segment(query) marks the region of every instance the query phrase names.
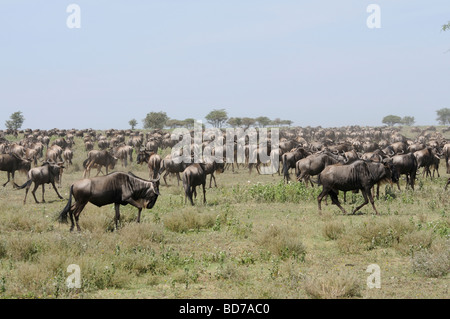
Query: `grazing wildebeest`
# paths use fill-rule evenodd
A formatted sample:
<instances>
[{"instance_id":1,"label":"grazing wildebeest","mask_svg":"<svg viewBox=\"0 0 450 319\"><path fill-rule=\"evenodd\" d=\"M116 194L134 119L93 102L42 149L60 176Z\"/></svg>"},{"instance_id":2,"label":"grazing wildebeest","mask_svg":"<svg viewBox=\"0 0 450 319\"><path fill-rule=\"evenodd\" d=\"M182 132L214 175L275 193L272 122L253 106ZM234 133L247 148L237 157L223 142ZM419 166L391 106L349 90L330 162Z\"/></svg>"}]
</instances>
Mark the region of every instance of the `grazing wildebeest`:
<instances>
[{"instance_id":1,"label":"grazing wildebeest","mask_svg":"<svg viewBox=\"0 0 450 319\"><path fill-rule=\"evenodd\" d=\"M59 217L60 222L67 222L67 215L69 214L71 222L70 232L74 229L75 223L79 232L81 230L78 223L80 214L88 202L89 202L99 207L110 204L115 204L115 227L117 230L120 217L120 205L131 205L138 208L138 214L137 221L139 224L142 208L150 209L154 206L159 195L159 178L152 180L146 180L138 177L131 173L119 172L113 172L113 173L103 176L80 180L75 182L71 185L69 199L67 204L60 214ZM76 202L72 206L72 195Z\"/></svg>"},{"instance_id":2,"label":"grazing wildebeest","mask_svg":"<svg viewBox=\"0 0 450 319\"><path fill-rule=\"evenodd\" d=\"M56 163L45 162L42 166L33 168L28 172L27 177L28 180L21 186L15 185L17 189L22 189L26 188L24 203L25 205L28 192L32 183L34 182L34 189L32 190L32 194L34 198L36 203L39 203L36 197L35 193L38 187L42 184L42 202L45 203L44 195L45 191L45 184L51 184L60 199L64 199L63 198L58 191L55 185L55 182L59 182L61 178L62 172L64 167L62 163L54 164Z\"/></svg>"},{"instance_id":3,"label":"grazing wildebeest","mask_svg":"<svg viewBox=\"0 0 450 319\"><path fill-rule=\"evenodd\" d=\"M311 180L310 181L310 176L314 176L320 174L326 166L336 164L340 162L333 157L326 154L320 153L322 154L316 153L318 154L313 154L306 157L296 162L296 172L297 180L299 181L303 180L307 188L309 180L311 186L314 186Z\"/></svg>"},{"instance_id":4,"label":"grazing wildebeest","mask_svg":"<svg viewBox=\"0 0 450 319\"><path fill-rule=\"evenodd\" d=\"M88 153L88 158L83 162L83 166L85 169L83 174L83 178L85 178L87 174L90 176L90 169L93 167L97 167L98 171L96 176L98 176L101 170L101 166L105 166L106 170L106 174L108 174L108 169L114 169L117 162L117 157L114 156L109 152L105 150L101 151L97 150L93 150Z\"/></svg>"},{"instance_id":5,"label":"grazing wildebeest","mask_svg":"<svg viewBox=\"0 0 450 319\"><path fill-rule=\"evenodd\" d=\"M185 192L185 204L188 197L192 205L194 205L192 196L197 197L196 186L202 186L203 190L203 203L206 203L206 189L205 191L206 179L205 164L201 163L195 163L188 166L183 172L182 177L183 185Z\"/></svg>"},{"instance_id":6,"label":"grazing wildebeest","mask_svg":"<svg viewBox=\"0 0 450 319\"><path fill-rule=\"evenodd\" d=\"M302 147L298 147L288 152L283 154L281 158L282 158L282 163L284 180L287 182L290 180L289 171L289 169L294 168L295 170L295 165L297 161L310 155L311 153L307 151L303 148Z\"/></svg>"},{"instance_id":7,"label":"grazing wildebeest","mask_svg":"<svg viewBox=\"0 0 450 319\"><path fill-rule=\"evenodd\" d=\"M321 213L321 202L324 196L329 194L332 200L332 203L338 206L345 215L347 213L338 200L339 191L353 191L360 190L364 198L364 203L354 209L352 213L355 213L369 202L369 199L376 214L379 214L374 205L374 201L371 190L374 185L385 180L391 181L392 176L390 168L382 163L367 162L362 160L358 160L348 165L337 164L327 166L319 175L319 183L324 187L318 198L319 213Z\"/></svg>"},{"instance_id":8,"label":"grazing wildebeest","mask_svg":"<svg viewBox=\"0 0 450 319\"><path fill-rule=\"evenodd\" d=\"M6 171L8 179L6 183L2 185L4 187L9 183L10 179L10 173L13 181L14 188L15 186L14 179L15 175L15 171L19 170L26 174L31 168L31 161L21 158L15 154L0 154L0 171Z\"/></svg>"},{"instance_id":9,"label":"grazing wildebeest","mask_svg":"<svg viewBox=\"0 0 450 319\"><path fill-rule=\"evenodd\" d=\"M406 176L407 185L410 185L413 190L414 190L415 181L416 177L417 169L417 160L413 153L409 153L407 154L402 154L396 155L392 157L392 163L396 168L398 172L399 176L405 174ZM399 191L400 189L399 180L396 184L397 184Z\"/></svg>"}]
</instances>

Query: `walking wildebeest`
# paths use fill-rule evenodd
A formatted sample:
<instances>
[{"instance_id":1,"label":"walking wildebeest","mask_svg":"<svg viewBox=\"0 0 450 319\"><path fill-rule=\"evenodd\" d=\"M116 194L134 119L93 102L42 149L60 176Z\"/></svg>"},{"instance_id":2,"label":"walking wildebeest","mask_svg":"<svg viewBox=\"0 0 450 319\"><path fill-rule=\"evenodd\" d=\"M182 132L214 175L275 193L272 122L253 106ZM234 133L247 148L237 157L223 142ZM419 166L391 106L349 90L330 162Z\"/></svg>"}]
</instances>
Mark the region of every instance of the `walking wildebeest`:
<instances>
[{"instance_id":1,"label":"walking wildebeest","mask_svg":"<svg viewBox=\"0 0 450 319\"><path fill-rule=\"evenodd\" d=\"M201 163L195 163L188 166L183 172L182 177L183 185L185 192L185 204L188 197L192 205L194 204L192 196L197 197L196 187L201 185L203 189L203 203L206 203L206 189L205 191L206 179L205 164Z\"/></svg>"},{"instance_id":2,"label":"walking wildebeest","mask_svg":"<svg viewBox=\"0 0 450 319\"><path fill-rule=\"evenodd\" d=\"M19 170L26 174L31 168L31 161L21 158L15 154L0 154L0 171L6 171L8 179L6 183L2 185L4 187L9 183L10 179L10 173L12 176L13 186L15 187L14 179L15 175L15 171Z\"/></svg>"},{"instance_id":3,"label":"walking wildebeest","mask_svg":"<svg viewBox=\"0 0 450 319\"><path fill-rule=\"evenodd\" d=\"M347 213L338 200L339 191L350 191L361 190L364 199L364 203L354 209L352 213L355 214L357 211L370 202L376 214L379 214L374 205L374 201L371 190L374 185L384 180L391 180L391 171L389 167L381 163L367 162L362 160L358 160L348 165L337 164L328 166L319 174L319 183L324 187L318 198L319 215L321 212L321 202L324 196L329 194L332 200L332 203L338 206L345 215Z\"/></svg>"},{"instance_id":4,"label":"walking wildebeest","mask_svg":"<svg viewBox=\"0 0 450 319\"><path fill-rule=\"evenodd\" d=\"M170 156L163 159L162 159L160 168L159 173L166 172L163 176L164 181L166 186L168 186L166 179L167 175L171 173L176 175L177 179L178 186L181 179L180 177L180 173L184 171L187 166L191 165L191 163L186 163L182 161L178 162L174 161Z\"/></svg>"},{"instance_id":5,"label":"walking wildebeest","mask_svg":"<svg viewBox=\"0 0 450 319\"><path fill-rule=\"evenodd\" d=\"M106 174L108 174L108 169L114 169L118 159L111 154L111 153L106 150L101 151L97 150L93 150L88 153L88 158L83 162L83 166L85 169L83 174L83 178L85 178L87 174L90 176L90 169L93 167L97 167L98 171L96 176L98 176L101 170L101 167L104 166L106 167Z\"/></svg>"},{"instance_id":6,"label":"walking wildebeest","mask_svg":"<svg viewBox=\"0 0 450 319\"><path fill-rule=\"evenodd\" d=\"M42 166L33 168L28 172L27 176L28 180L21 186L15 185L17 189L22 189L26 188L24 203L25 205L28 192L32 183L34 182L34 189L32 190L32 194L34 198L36 203L39 203L36 197L35 193L38 187L42 184L42 202L45 203L44 195L45 191L45 184L51 184L60 199L64 199L63 198L58 191L55 185L55 182L59 182L61 178L62 172L64 167L61 162L57 164L53 163L45 162Z\"/></svg>"},{"instance_id":7,"label":"walking wildebeest","mask_svg":"<svg viewBox=\"0 0 450 319\"><path fill-rule=\"evenodd\" d=\"M146 180L136 176L132 173L118 172L113 173L103 176L80 180L75 182L71 185L69 199L67 204L60 214L59 217L60 222L67 222L67 216L69 213L71 224L70 231L72 231L76 224L78 232L81 230L78 223L80 214L88 202L89 202L99 207L110 204L115 204L115 216L114 220L116 230L118 227L118 223L120 219L120 205L131 205L138 208L138 214L137 221L139 224L142 208L150 209L154 206L159 195L159 178L152 180ZM72 205L72 195L75 201Z\"/></svg>"},{"instance_id":8,"label":"walking wildebeest","mask_svg":"<svg viewBox=\"0 0 450 319\"><path fill-rule=\"evenodd\" d=\"M282 157L282 163L284 180L287 182L290 180L289 171L289 169L294 168L297 161L310 155L311 153L307 151L303 148L302 147L298 147L288 152L283 154Z\"/></svg>"},{"instance_id":9,"label":"walking wildebeest","mask_svg":"<svg viewBox=\"0 0 450 319\"><path fill-rule=\"evenodd\" d=\"M299 181L303 180L307 188L308 186L308 180L312 186L314 186L310 180L310 176L314 176L320 174L326 166L336 164L340 162L333 157L323 153L321 154L313 154L306 157L296 162L296 172L297 180Z\"/></svg>"}]
</instances>

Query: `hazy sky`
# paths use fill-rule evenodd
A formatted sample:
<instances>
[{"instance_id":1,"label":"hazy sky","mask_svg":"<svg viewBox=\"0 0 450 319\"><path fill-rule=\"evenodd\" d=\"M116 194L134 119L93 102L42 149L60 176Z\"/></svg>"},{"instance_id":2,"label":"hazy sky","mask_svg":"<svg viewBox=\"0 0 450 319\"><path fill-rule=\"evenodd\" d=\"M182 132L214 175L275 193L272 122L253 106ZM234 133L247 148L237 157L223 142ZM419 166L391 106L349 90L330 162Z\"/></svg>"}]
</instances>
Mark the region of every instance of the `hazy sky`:
<instances>
[{"instance_id":1,"label":"hazy sky","mask_svg":"<svg viewBox=\"0 0 450 319\"><path fill-rule=\"evenodd\" d=\"M306 126L381 125L382 118L389 114L414 116L419 125L436 124L436 110L450 105L450 32L441 32L441 26L450 20L450 0L324 0L320 1L282 0L190 0L126 1L0 0L0 129L13 111L21 110L26 118L23 128L67 128L122 129L129 128L128 121L134 117L142 128L142 120L150 111L165 111L169 117L177 119L193 118L201 120L214 108L225 108L229 116L250 117L264 116L293 120L295 125ZM67 6L73 2L81 7L81 29L67 28ZM365 10L373 2L381 7L381 29L368 29L366 22L370 14Z\"/></svg>"}]
</instances>

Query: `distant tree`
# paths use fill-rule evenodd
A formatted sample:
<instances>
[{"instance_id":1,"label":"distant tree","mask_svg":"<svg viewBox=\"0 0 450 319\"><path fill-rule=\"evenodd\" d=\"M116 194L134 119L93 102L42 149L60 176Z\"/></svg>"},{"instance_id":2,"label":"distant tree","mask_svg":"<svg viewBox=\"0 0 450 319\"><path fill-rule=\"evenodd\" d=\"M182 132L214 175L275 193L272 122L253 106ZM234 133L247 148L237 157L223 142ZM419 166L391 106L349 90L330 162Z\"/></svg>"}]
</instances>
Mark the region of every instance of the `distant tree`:
<instances>
[{"instance_id":1,"label":"distant tree","mask_svg":"<svg viewBox=\"0 0 450 319\"><path fill-rule=\"evenodd\" d=\"M270 125L277 126L281 126L282 122L280 118L275 118L275 119L271 121Z\"/></svg>"},{"instance_id":2,"label":"distant tree","mask_svg":"<svg viewBox=\"0 0 450 319\"><path fill-rule=\"evenodd\" d=\"M450 30L450 22L448 22L448 23L443 25L442 27L442 31L445 31Z\"/></svg>"},{"instance_id":3,"label":"distant tree","mask_svg":"<svg viewBox=\"0 0 450 319\"><path fill-rule=\"evenodd\" d=\"M5 125L7 129L17 130L20 129L25 119L21 111L18 111L11 114L10 119L5 122Z\"/></svg>"},{"instance_id":4,"label":"distant tree","mask_svg":"<svg viewBox=\"0 0 450 319\"><path fill-rule=\"evenodd\" d=\"M415 121L415 118L411 116L406 116L402 118L401 123L402 124L409 126L410 126L414 125Z\"/></svg>"},{"instance_id":5,"label":"distant tree","mask_svg":"<svg viewBox=\"0 0 450 319\"><path fill-rule=\"evenodd\" d=\"M205 116L206 121L215 127L220 128L221 128L223 124L225 124L228 119L228 117L227 112L223 109L215 109L209 113Z\"/></svg>"},{"instance_id":6,"label":"distant tree","mask_svg":"<svg viewBox=\"0 0 450 319\"><path fill-rule=\"evenodd\" d=\"M188 129L193 129L194 127L195 119L191 118L186 118L186 119L182 121L184 127L186 127Z\"/></svg>"},{"instance_id":7,"label":"distant tree","mask_svg":"<svg viewBox=\"0 0 450 319\"><path fill-rule=\"evenodd\" d=\"M161 111L162 112L151 112L147 114L145 119L143 120L144 128L147 129L162 129L166 126L166 122L170 119L169 118L166 113Z\"/></svg>"},{"instance_id":8,"label":"distant tree","mask_svg":"<svg viewBox=\"0 0 450 319\"><path fill-rule=\"evenodd\" d=\"M242 118L238 117L232 117L228 119L227 124L232 127L234 128L239 127L242 125Z\"/></svg>"},{"instance_id":9,"label":"distant tree","mask_svg":"<svg viewBox=\"0 0 450 319\"><path fill-rule=\"evenodd\" d=\"M247 117L243 117L242 120L241 126L242 125L245 129L249 129L248 128L256 123L256 120L252 118Z\"/></svg>"},{"instance_id":10,"label":"distant tree","mask_svg":"<svg viewBox=\"0 0 450 319\"><path fill-rule=\"evenodd\" d=\"M259 126L264 127L268 126L269 124L270 126L271 121L268 117L262 116L256 118L255 119Z\"/></svg>"},{"instance_id":11,"label":"distant tree","mask_svg":"<svg viewBox=\"0 0 450 319\"><path fill-rule=\"evenodd\" d=\"M440 123L438 124L445 125L450 124L450 108L443 108L441 109L436 111L437 115L438 116L436 120Z\"/></svg>"},{"instance_id":12,"label":"distant tree","mask_svg":"<svg viewBox=\"0 0 450 319\"><path fill-rule=\"evenodd\" d=\"M285 125L290 126L294 123L293 122L292 120L281 120L281 125Z\"/></svg>"},{"instance_id":13,"label":"distant tree","mask_svg":"<svg viewBox=\"0 0 450 319\"><path fill-rule=\"evenodd\" d=\"M395 126L393 125L398 124L402 123L402 118L398 116L394 115L387 115L389 116L385 116L382 121L383 124L386 124L390 126Z\"/></svg>"},{"instance_id":14,"label":"distant tree","mask_svg":"<svg viewBox=\"0 0 450 319\"><path fill-rule=\"evenodd\" d=\"M131 119L128 123L131 127L132 130L134 130L137 124L137 120L135 119Z\"/></svg>"}]
</instances>

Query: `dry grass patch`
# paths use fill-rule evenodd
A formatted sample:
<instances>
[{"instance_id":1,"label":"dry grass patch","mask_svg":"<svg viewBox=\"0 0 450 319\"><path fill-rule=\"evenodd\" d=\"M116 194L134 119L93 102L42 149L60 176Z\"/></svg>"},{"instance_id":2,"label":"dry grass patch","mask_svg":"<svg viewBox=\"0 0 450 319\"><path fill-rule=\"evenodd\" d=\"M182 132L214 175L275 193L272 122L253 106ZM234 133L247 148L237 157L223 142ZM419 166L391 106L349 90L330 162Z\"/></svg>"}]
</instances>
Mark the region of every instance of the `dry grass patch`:
<instances>
[{"instance_id":1,"label":"dry grass patch","mask_svg":"<svg viewBox=\"0 0 450 319\"><path fill-rule=\"evenodd\" d=\"M447 275L450 271L450 240L441 240L433 244L430 248L414 253L411 260L413 272L418 273L426 277L430 277L434 278L443 277Z\"/></svg>"},{"instance_id":2,"label":"dry grass patch","mask_svg":"<svg viewBox=\"0 0 450 319\"><path fill-rule=\"evenodd\" d=\"M276 255L281 257L282 259L291 257L298 258L302 261L304 260L306 254L306 250L301 240L299 235L299 231L293 228L285 226L281 226L271 225L266 229L262 231L257 235L256 242L258 244L265 249Z\"/></svg>"},{"instance_id":3,"label":"dry grass patch","mask_svg":"<svg viewBox=\"0 0 450 319\"><path fill-rule=\"evenodd\" d=\"M310 297L317 299L334 299L358 297L361 297L361 288L358 283L359 281L356 277L348 273L330 272L318 277L307 277L305 281L305 290Z\"/></svg>"}]
</instances>

